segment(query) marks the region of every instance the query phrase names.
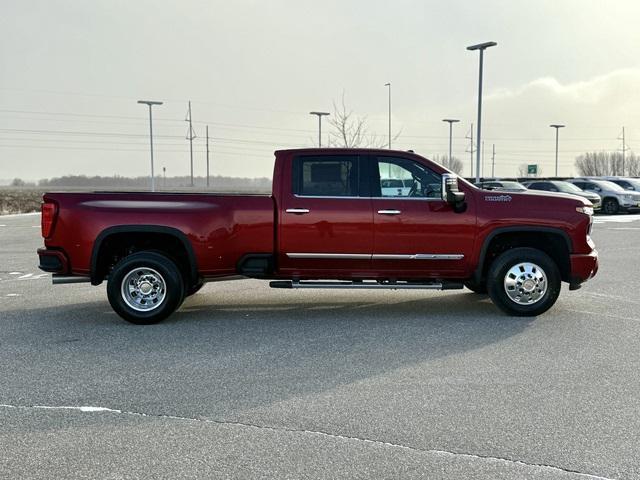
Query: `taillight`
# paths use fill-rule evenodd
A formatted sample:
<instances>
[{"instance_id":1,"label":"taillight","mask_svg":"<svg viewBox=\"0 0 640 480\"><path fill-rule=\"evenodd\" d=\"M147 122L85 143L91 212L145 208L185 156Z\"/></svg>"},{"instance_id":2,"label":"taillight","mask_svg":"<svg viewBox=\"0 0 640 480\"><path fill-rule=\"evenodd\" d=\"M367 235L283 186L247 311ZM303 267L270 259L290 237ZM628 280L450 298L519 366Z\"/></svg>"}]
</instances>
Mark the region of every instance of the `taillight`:
<instances>
[{"instance_id":1,"label":"taillight","mask_svg":"<svg viewBox=\"0 0 640 480\"><path fill-rule=\"evenodd\" d=\"M52 234L55 221L57 213L57 205L53 203L42 203L41 208L41 231L43 238L49 238Z\"/></svg>"}]
</instances>

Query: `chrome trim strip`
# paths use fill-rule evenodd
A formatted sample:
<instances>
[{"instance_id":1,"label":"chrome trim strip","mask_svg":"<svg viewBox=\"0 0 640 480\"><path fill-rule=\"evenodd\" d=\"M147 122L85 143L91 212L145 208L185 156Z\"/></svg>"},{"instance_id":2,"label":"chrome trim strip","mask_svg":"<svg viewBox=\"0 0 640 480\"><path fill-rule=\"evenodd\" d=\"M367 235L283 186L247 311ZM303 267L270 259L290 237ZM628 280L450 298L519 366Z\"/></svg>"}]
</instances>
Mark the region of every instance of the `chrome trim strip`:
<instances>
[{"instance_id":1,"label":"chrome trim strip","mask_svg":"<svg viewBox=\"0 0 640 480\"><path fill-rule=\"evenodd\" d=\"M371 258L370 254L336 253L287 253L287 258L298 259L359 259L370 260Z\"/></svg>"},{"instance_id":2,"label":"chrome trim strip","mask_svg":"<svg viewBox=\"0 0 640 480\"><path fill-rule=\"evenodd\" d=\"M365 260L460 260L464 258L464 254L374 254L342 253L286 253L287 257L293 259L342 259Z\"/></svg>"},{"instance_id":3,"label":"chrome trim strip","mask_svg":"<svg viewBox=\"0 0 640 480\"><path fill-rule=\"evenodd\" d=\"M377 213L383 215L397 215L401 214L401 211L400 210L382 209L383 210L378 210Z\"/></svg>"},{"instance_id":4,"label":"chrome trim strip","mask_svg":"<svg viewBox=\"0 0 640 480\"><path fill-rule=\"evenodd\" d=\"M374 197L368 196L367 197L361 196L320 196L302 195L294 194L293 197L304 199L304 198L313 199L343 199L378 200L399 200L422 201L433 201L444 202L443 198L437 197L432 198L430 197L409 197L387 196Z\"/></svg>"},{"instance_id":5,"label":"chrome trim strip","mask_svg":"<svg viewBox=\"0 0 640 480\"><path fill-rule=\"evenodd\" d=\"M373 260L460 260L464 258L464 254L375 254L371 256Z\"/></svg>"}]
</instances>

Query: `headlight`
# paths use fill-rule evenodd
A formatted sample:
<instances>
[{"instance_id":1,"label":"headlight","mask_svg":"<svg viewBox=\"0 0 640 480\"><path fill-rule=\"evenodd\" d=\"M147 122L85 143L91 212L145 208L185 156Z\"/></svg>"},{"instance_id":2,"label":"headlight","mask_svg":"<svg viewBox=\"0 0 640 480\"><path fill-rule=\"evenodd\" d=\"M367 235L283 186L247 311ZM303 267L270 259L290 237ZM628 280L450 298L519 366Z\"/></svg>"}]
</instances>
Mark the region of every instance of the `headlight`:
<instances>
[{"instance_id":1,"label":"headlight","mask_svg":"<svg viewBox=\"0 0 640 480\"><path fill-rule=\"evenodd\" d=\"M593 215L594 211L593 207L585 206L581 206L583 207L576 207L576 211L580 213L583 213L587 215Z\"/></svg>"},{"instance_id":2,"label":"headlight","mask_svg":"<svg viewBox=\"0 0 640 480\"><path fill-rule=\"evenodd\" d=\"M633 200L634 198L634 196L630 194L625 194L624 197L626 200Z\"/></svg>"}]
</instances>

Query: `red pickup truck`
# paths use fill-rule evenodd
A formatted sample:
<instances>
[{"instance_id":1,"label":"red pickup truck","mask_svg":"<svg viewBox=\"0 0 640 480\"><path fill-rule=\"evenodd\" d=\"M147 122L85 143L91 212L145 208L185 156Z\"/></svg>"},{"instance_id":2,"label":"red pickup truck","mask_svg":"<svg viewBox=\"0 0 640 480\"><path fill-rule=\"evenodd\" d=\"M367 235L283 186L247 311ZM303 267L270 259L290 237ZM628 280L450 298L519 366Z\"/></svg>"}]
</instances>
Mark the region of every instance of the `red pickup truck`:
<instances>
[{"instance_id":1,"label":"red pickup truck","mask_svg":"<svg viewBox=\"0 0 640 480\"><path fill-rule=\"evenodd\" d=\"M155 323L167 317L206 282L241 277L268 279L273 288L434 289L468 288L479 293L488 292L494 303L508 314L522 316L540 315L555 303L563 280L572 291L598 272L598 257L590 236L593 208L587 199L570 195L548 195L539 192L505 193L479 189L441 166L411 152L367 149L299 149L276 151L272 195L226 195L202 193L133 193L113 192L45 194L42 209L42 231L45 247L38 250L41 270L53 273L53 284L87 282L97 285L106 280L108 299L114 310L127 321L139 324Z\"/></svg>"}]
</instances>

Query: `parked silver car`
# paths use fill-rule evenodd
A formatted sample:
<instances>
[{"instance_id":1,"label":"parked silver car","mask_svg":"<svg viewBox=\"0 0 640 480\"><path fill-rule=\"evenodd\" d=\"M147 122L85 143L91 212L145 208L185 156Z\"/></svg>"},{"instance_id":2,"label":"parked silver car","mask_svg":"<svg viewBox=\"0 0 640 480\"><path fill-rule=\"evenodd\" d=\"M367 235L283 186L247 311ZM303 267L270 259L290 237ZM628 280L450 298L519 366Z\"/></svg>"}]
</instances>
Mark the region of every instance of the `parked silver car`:
<instances>
[{"instance_id":1,"label":"parked silver car","mask_svg":"<svg viewBox=\"0 0 640 480\"><path fill-rule=\"evenodd\" d=\"M608 214L613 214L623 212L635 212L640 211L640 193L628 191L611 181L589 178L577 178L566 180L573 184L586 191L596 193L602 198L602 212Z\"/></svg>"},{"instance_id":2,"label":"parked silver car","mask_svg":"<svg viewBox=\"0 0 640 480\"><path fill-rule=\"evenodd\" d=\"M591 201L592 204L595 211L599 211L601 209L602 203L601 197L596 193L584 191L573 183L563 181L549 180L539 180L525 183L524 184L527 188L533 190L537 190L549 192L554 192L567 193L583 197Z\"/></svg>"},{"instance_id":3,"label":"parked silver car","mask_svg":"<svg viewBox=\"0 0 640 480\"><path fill-rule=\"evenodd\" d=\"M635 178L621 177L602 177L603 180L607 180L613 182L621 187L626 190L640 192L640 179Z\"/></svg>"}]
</instances>

